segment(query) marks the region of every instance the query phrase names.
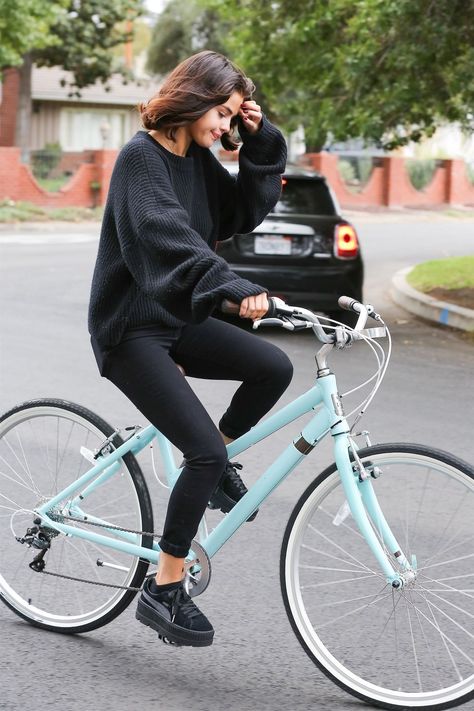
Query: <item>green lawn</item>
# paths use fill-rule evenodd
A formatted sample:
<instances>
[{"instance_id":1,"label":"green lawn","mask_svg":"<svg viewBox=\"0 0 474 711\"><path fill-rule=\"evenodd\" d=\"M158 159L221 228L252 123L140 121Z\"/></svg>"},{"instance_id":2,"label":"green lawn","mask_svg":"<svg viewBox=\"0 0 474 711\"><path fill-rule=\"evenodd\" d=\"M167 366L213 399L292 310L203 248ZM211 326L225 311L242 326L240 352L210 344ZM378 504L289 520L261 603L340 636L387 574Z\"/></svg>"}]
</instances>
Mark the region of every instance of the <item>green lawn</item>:
<instances>
[{"instance_id":1,"label":"green lawn","mask_svg":"<svg viewBox=\"0 0 474 711\"><path fill-rule=\"evenodd\" d=\"M474 254L473 256L457 257L429 261L418 265L408 274L407 279L408 283L414 288L423 292L427 292L438 287L452 290L457 289L474 288Z\"/></svg>"},{"instance_id":2,"label":"green lawn","mask_svg":"<svg viewBox=\"0 0 474 711\"><path fill-rule=\"evenodd\" d=\"M0 223L36 222L54 220L68 221L77 222L91 220L101 220L103 212L103 208L99 207L95 208L68 207L56 208L45 208L39 207L27 202L15 202L11 200L4 200L0 202Z\"/></svg>"},{"instance_id":3,"label":"green lawn","mask_svg":"<svg viewBox=\"0 0 474 711\"><path fill-rule=\"evenodd\" d=\"M66 185L70 178L70 176L63 175L56 178L44 178L36 177L37 183L45 190L51 192L57 192L65 185Z\"/></svg>"}]
</instances>

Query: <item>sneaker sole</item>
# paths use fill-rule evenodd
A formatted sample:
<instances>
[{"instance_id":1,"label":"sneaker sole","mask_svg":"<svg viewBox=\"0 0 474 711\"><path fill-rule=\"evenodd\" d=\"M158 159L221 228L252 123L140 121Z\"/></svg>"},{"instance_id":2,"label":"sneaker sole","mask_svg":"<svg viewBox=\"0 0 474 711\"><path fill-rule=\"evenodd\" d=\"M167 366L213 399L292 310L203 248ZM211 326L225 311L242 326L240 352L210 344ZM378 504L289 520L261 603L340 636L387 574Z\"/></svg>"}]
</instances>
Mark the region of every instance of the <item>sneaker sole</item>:
<instances>
[{"instance_id":1,"label":"sneaker sole","mask_svg":"<svg viewBox=\"0 0 474 711\"><path fill-rule=\"evenodd\" d=\"M206 631L198 631L188 630L170 622L163 618L152 608L147 605L143 600L139 599L135 616L138 621L154 630L171 642L179 646L193 646L197 647L210 646L213 642L214 630Z\"/></svg>"},{"instance_id":2,"label":"sneaker sole","mask_svg":"<svg viewBox=\"0 0 474 711\"><path fill-rule=\"evenodd\" d=\"M237 503L223 492L224 491L220 490L213 495L211 500L208 505L208 508L212 509L218 509L225 513L229 513ZM247 522L253 521L257 515L258 509L247 518Z\"/></svg>"}]
</instances>

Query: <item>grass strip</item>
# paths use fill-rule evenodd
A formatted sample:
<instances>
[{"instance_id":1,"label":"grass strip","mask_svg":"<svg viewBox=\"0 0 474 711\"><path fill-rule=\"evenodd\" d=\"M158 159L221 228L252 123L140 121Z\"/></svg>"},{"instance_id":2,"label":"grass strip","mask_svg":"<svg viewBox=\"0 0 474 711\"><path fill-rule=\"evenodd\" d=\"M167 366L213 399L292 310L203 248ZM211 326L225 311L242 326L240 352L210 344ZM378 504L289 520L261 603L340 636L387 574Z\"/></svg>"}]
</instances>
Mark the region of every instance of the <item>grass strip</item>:
<instances>
[{"instance_id":1,"label":"grass strip","mask_svg":"<svg viewBox=\"0 0 474 711\"><path fill-rule=\"evenodd\" d=\"M429 261L416 265L412 271L408 274L407 279L408 283L414 288L422 292L428 292L436 288L442 288L454 290L457 289L474 288L474 255L470 256L456 257Z\"/></svg>"},{"instance_id":2,"label":"grass strip","mask_svg":"<svg viewBox=\"0 0 474 711\"><path fill-rule=\"evenodd\" d=\"M93 221L101 220L103 213L103 207L92 208L76 207L43 208L28 202L4 200L0 202L0 223L39 222L54 220L77 222L95 220Z\"/></svg>"}]
</instances>

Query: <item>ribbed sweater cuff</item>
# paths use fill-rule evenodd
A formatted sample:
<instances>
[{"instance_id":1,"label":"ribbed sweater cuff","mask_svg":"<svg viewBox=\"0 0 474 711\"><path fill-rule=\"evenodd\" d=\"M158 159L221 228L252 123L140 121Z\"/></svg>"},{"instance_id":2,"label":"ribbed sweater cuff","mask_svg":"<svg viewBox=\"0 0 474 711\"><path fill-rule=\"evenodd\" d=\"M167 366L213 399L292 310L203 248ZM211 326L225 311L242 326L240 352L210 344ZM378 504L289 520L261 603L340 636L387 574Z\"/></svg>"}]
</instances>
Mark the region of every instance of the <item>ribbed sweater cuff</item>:
<instances>
[{"instance_id":1,"label":"ribbed sweater cuff","mask_svg":"<svg viewBox=\"0 0 474 711\"><path fill-rule=\"evenodd\" d=\"M262 114L262 123L259 131L255 134L250 134L244 127L240 129L243 123L239 116L239 129L243 143L241 150L241 159L246 159L257 166L274 166L276 173L284 173L287 154L286 144L283 136L279 130Z\"/></svg>"},{"instance_id":2,"label":"ribbed sweater cuff","mask_svg":"<svg viewBox=\"0 0 474 711\"><path fill-rule=\"evenodd\" d=\"M240 116L238 118L239 131L244 145L257 145L261 143L275 138L280 139L282 135L280 131L270 122L264 114L262 114L262 122L258 131L254 134L248 132Z\"/></svg>"},{"instance_id":3,"label":"ribbed sweater cuff","mask_svg":"<svg viewBox=\"0 0 474 711\"><path fill-rule=\"evenodd\" d=\"M263 293L268 293L268 290L264 287L244 279L239 279L222 286L220 290L219 290L223 297L228 299L239 304L245 297L256 295Z\"/></svg>"}]
</instances>

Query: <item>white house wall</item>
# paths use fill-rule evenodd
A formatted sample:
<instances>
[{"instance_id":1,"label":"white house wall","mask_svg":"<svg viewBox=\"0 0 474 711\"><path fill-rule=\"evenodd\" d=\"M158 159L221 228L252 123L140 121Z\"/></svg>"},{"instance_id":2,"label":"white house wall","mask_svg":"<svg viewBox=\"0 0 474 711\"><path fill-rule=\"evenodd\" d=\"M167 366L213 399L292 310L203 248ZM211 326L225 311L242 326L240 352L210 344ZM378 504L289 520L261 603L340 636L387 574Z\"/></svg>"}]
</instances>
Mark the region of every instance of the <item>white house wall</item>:
<instances>
[{"instance_id":1,"label":"white house wall","mask_svg":"<svg viewBox=\"0 0 474 711\"><path fill-rule=\"evenodd\" d=\"M119 148L132 137L140 127L140 121L138 113L134 108L125 106L113 107L81 104L72 106L55 102L35 102L32 117L31 144L30 149L35 150L42 149L48 143L59 143L64 152L106 148ZM101 131L105 124L108 128L105 141Z\"/></svg>"}]
</instances>

